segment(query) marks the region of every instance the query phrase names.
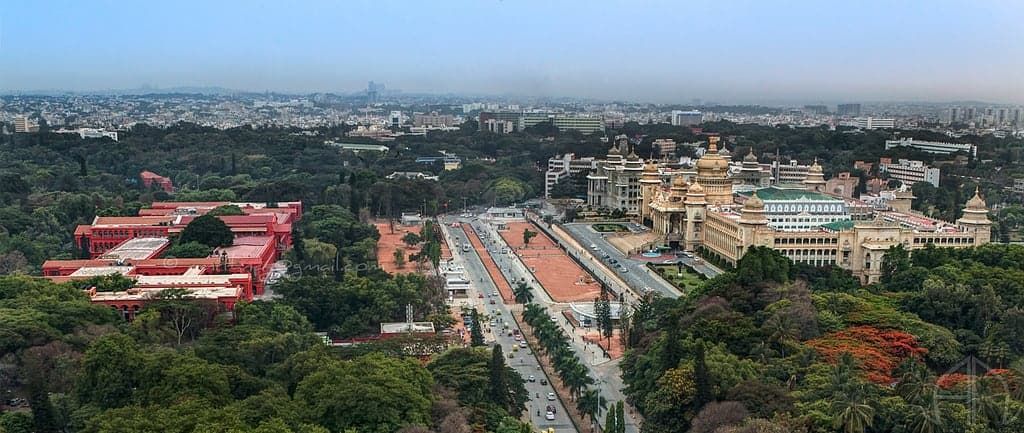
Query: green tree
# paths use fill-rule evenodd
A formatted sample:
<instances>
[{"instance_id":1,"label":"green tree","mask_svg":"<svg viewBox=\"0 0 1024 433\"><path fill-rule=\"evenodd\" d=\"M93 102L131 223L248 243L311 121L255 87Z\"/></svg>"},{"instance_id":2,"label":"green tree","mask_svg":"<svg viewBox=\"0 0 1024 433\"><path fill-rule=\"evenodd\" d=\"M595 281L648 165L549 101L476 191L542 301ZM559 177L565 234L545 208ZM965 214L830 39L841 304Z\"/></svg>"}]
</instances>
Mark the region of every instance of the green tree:
<instances>
[{"instance_id":1,"label":"green tree","mask_svg":"<svg viewBox=\"0 0 1024 433\"><path fill-rule=\"evenodd\" d=\"M397 268L403 269L405 264L405 255L404 250L400 248L396 248L393 255L394 261Z\"/></svg>"},{"instance_id":2,"label":"green tree","mask_svg":"<svg viewBox=\"0 0 1024 433\"><path fill-rule=\"evenodd\" d=\"M423 240L418 233L411 232L407 232L400 240L408 246L412 247L419 243Z\"/></svg>"},{"instance_id":3,"label":"green tree","mask_svg":"<svg viewBox=\"0 0 1024 433\"><path fill-rule=\"evenodd\" d=\"M617 415L614 404L612 409L608 411L605 420L605 426L603 432L606 433L617 433L618 424Z\"/></svg>"},{"instance_id":4,"label":"green tree","mask_svg":"<svg viewBox=\"0 0 1024 433\"><path fill-rule=\"evenodd\" d=\"M192 220L183 230L179 239L179 243L197 242L212 247L231 246L234 240L234 235L229 227L222 221L218 218L208 215L202 215Z\"/></svg>"},{"instance_id":5,"label":"green tree","mask_svg":"<svg viewBox=\"0 0 1024 433\"><path fill-rule=\"evenodd\" d=\"M245 213L236 205L231 204L227 205L223 205L215 208L209 211L206 215L215 216L227 216L244 215Z\"/></svg>"},{"instance_id":6,"label":"green tree","mask_svg":"<svg viewBox=\"0 0 1024 433\"><path fill-rule=\"evenodd\" d=\"M351 430L373 433L392 433L407 425L427 425L430 421L431 389L433 382L429 373L416 360L391 358L379 353L374 353L350 360L326 365L302 380L295 392L295 399L310 422L315 422L335 432Z\"/></svg>"},{"instance_id":7,"label":"green tree","mask_svg":"<svg viewBox=\"0 0 1024 433\"><path fill-rule=\"evenodd\" d=\"M166 258L200 258L209 257L212 253L214 248L208 245L194 241L186 243L177 243L164 250L159 257Z\"/></svg>"},{"instance_id":8,"label":"green tree","mask_svg":"<svg viewBox=\"0 0 1024 433\"><path fill-rule=\"evenodd\" d=\"M841 428L844 433L862 433L872 426L874 415L874 408L868 404L849 395L841 394L838 398L830 403L831 410L833 411L833 426L836 428Z\"/></svg>"},{"instance_id":9,"label":"green tree","mask_svg":"<svg viewBox=\"0 0 1024 433\"><path fill-rule=\"evenodd\" d=\"M531 287L524 282L520 281L513 290L513 294L516 302L520 304L528 304L532 301L534 296L532 292Z\"/></svg>"},{"instance_id":10,"label":"green tree","mask_svg":"<svg viewBox=\"0 0 1024 433\"><path fill-rule=\"evenodd\" d=\"M615 410L616 412L616 426L615 433L625 433L625 422L624 401L620 400L616 402Z\"/></svg>"},{"instance_id":11,"label":"green tree","mask_svg":"<svg viewBox=\"0 0 1024 433\"><path fill-rule=\"evenodd\" d=\"M482 333L481 324L479 319L479 315L478 310L474 309L471 314L471 324L472 328L470 332L471 340L471 346L481 346L485 345L484 338Z\"/></svg>"},{"instance_id":12,"label":"green tree","mask_svg":"<svg viewBox=\"0 0 1024 433\"><path fill-rule=\"evenodd\" d=\"M146 302L146 308L151 308L160 313L161 322L173 333L177 345L181 344L183 338L187 335L194 337L212 319L218 304L196 300L189 291L182 289L166 289L152 295Z\"/></svg>"},{"instance_id":13,"label":"green tree","mask_svg":"<svg viewBox=\"0 0 1024 433\"><path fill-rule=\"evenodd\" d=\"M910 269L912 265L911 262L909 252L904 248L902 244L898 244L889 248L883 256L882 263L882 268L881 283L888 283L896 275Z\"/></svg>"},{"instance_id":14,"label":"green tree","mask_svg":"<svg viewBox=\"0 0 1024 433\"><path fill-rule=\"evenodd\" d=\"M694 382L696 389L696 393L694 403L696 409L698 410L707 404L713 401L713 397L710 374L706 362L705 346L703 340L698 340L695 347L694 364Z\"/></svg>"},{"instance_id":15,"label":"green tree","mask_svg":"<svg viewBox=\"0 0 1024 433\"><path fill-rule=\"evenodd\" d=\"M537 236L538 234L537 232L529 230L528 228L524 228L523 235L523 239L524 245L528 245L531 239Z\"/></svg>"},{"instance_id":16,"label":"green tree","mask_svg":"<svg viewBox=\"0 0 1024 433\"><path fill-rule=\"evenodd\" d=\"M82 358L82 365L76 386L76 391L80 401L84 404L92 404L102 408L120 407L130 402L134 388L140 384L137 375L143 365L143 357L136 344L131 338L123 334L117 333L101 337L92 343Z\"/></svg>"},{"instance_id":17,"label":"green tree","mask_svg":"<svg viewBox=\"0 0 1024 433\"><path fill-rule=\"evenodd\" d=\"M601 410L607 408L607 401L600 393L598 389L588 388L583 390L578 399L576 407L581 415L588 416L593 424L597 425L597 418L601 415Z\"/></svg>"},{"instance_id":18,"label":"green tree","mask_svg":"<svg viewBox=\"0 0 1024 433\"><path fill-rule=\"evenodd\" d=\"M506 408L509 406L509 398L508 387L506 383L505 361L502 349L500 344L495 344L492 350L492 355L488 365L489 373L489 380L488 387L491 401L499 407Z\"/></svg>"}]
</instances>

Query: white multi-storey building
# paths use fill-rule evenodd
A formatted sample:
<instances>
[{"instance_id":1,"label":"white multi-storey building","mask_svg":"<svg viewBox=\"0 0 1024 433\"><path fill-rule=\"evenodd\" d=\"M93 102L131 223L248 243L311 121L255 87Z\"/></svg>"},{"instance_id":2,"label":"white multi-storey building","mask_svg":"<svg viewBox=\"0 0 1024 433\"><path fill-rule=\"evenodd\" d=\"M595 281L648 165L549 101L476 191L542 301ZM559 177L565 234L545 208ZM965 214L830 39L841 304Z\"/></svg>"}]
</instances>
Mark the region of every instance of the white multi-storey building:
<instances>
[{"instance_id":1,"label":"white multi-storey building","mask_svg":"<svg viewBox=\"0 0 1024 433\"><path fill-rule=\"evenodd\" d=\"M858 118L855 120L855 124L858 128L867 129L895 128L895 119L891 118L880 118L866 117L864 118Z\"/></svg>"},{"instance_id":2,"label":"white multi-storey building","mask_svg":"<svg viewBox=\"0 0 1024 433\"><path fill-rule=\"evenodd\" d=\"M916 160L899 159L895 164L890 158L880 158L879 169L881 172L888 173L890 178L899 180L909 187L918 182L926 182L931 184L936 187L939 187L940 169L927 166L924 162Z\"/></svg>"},{"instance_id":3,"label":"white multi-storey building","mask_svg":"<svg viewBox=\"0 0 1024 433\"><path fill-rule=\"evenodd\" d=\"M572 153L565 153L567 154L553 157L548 160L548 167L545 173L545 197L550 197L551 189L562 180L568 177L587 171L591 171L597 167L597 160L592 157L578 158Z\"/></svg>"},{"instance_id":4,"label":"white multi-storey building","mask_svg":"<svg viewBox=\"0 0 1024 433\"><path fill-rule=\"evenodd\" d=\"M938 142L919 140L907 137L896 140L887 140L885 146L887 150L897 147L910 147L919 149L925 152L939 154L949 154L962 151L967 153L973 157L977 157L977 149L976 145L967 143L960 143Z\"/></svg>"},{"instance_id":5,"label":"white multi-storey building","mask_svg":"<svg viewBox=\"0 0 1024 433\"><path fill-rule=\"evenodd\" d=\"M692 126L699 125L703 120L703 115L700 111L692 110L690 111L674 110L671 113L670 120L671 124L677 126Z\"/></svg>"}]
</instances>

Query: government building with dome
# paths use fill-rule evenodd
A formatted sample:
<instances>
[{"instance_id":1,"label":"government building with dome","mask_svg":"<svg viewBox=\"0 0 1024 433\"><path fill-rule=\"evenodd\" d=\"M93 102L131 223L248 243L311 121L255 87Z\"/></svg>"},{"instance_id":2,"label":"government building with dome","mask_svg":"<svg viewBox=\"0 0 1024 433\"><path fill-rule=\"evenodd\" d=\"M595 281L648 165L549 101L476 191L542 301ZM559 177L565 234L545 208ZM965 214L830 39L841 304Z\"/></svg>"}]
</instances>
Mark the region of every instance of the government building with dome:
<instances>
[{"instance_id":1,"label":"government building with dome","mask_svg":"<svg viewBox=\"0 0 1024 433\"><path fill-rule=\"evenodd\" d=\"M932 244L938 247L972 247L990 242L991 224L985 202L976 192L966 204L962 217L954 222L936 220L910 210L911 193L901 190L883 207L871 206L859 200L827 194L822 168L815 160L801 184L768 183L764 176L750 169L730 175L730 161L718 151L718 137L712 136L703 156L689 169L655 161L644 162L631 151L624 158L622 144L612 147L607 158L588 178L588 205L594 208L620 209L629 217L648 226L659 238L648 247L665 246L712 256L734 266L751 247L762 246L773 248L794 261L817 266L835 265L850 270L865 283L877 283L882 273L882 257L889 248L901 244L910 251ZM743 160L744 167L756 167L756 157L749 153Z\"/></svg>"}]
</instances>

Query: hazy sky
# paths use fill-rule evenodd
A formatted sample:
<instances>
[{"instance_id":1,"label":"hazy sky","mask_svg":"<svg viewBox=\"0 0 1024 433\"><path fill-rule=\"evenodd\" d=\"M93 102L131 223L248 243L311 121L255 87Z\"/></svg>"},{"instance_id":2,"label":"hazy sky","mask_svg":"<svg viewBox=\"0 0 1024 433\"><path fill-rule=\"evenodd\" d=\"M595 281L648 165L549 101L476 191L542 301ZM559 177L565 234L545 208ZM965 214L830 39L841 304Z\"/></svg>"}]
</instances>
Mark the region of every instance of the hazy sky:
<instances>
[{"instance_id":1,"label":"hazy sky","mask_svg":"<svg viewBox=\"0 0 1024 433\"><path fill-rule=\"evenodd\" d=\"M1024 103L1024 0L990 1L899 0L731 1L676 0L672 1L523 0L279 1L177 0L87 1L0 0L0 90L62 89L85 90L188 86L217 86L245 90L356 92L372 80L406 91L589 97L659 102L688 102L695 97L723 102L915 100L928 101L973 100Z\"/></svg>"}]
</instances>

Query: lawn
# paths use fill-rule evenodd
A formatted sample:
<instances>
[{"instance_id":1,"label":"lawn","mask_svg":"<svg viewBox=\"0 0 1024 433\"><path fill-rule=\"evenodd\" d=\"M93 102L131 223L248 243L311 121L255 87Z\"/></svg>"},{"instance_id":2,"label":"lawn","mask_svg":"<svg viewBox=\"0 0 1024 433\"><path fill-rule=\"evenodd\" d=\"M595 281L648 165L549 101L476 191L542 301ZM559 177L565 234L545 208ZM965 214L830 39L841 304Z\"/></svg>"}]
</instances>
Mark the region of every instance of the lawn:
<instances>
[{"instance_id":1,"label":"lawn","mask_svg":"<svg viewBox=\"0 0 1024 433\"><path fill-rule=\"evenodd\" d=\"M597 224L592 224L593 229L599 232L625 232L629 230L626 227L620 224L610 223L601 223Z\"/></svg>"},{"instance_id":2,"label":"lawn","mask_svg":"<svg viewBox=\"0 0 1024 433\"><path fill-rule=\"evenodd\" d=\"M679 272L679 267L674 264L648 264L648 266L664 279L681 290L687 290L695 288L704 280L704 277L687 266L683 265L681 275Z\"/></svg>"}]
</instances>

